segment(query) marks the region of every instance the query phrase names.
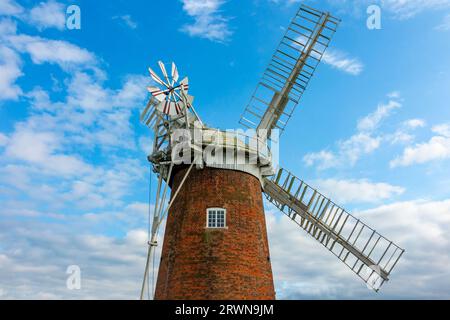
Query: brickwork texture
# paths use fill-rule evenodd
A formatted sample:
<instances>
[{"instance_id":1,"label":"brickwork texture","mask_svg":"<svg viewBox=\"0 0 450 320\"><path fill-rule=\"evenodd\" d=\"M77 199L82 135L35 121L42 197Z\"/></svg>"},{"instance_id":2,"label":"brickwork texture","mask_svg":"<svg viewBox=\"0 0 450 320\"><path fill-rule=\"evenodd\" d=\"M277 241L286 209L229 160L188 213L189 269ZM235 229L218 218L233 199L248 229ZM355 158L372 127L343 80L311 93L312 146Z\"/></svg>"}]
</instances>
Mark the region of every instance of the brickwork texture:
<instances>
[{"instance_id":1,"label":"brickwork texture","mask_svg":"<svg viewBox=\"0 0 450 320\"><path fill-rule=\"evenodd\" d=\"M269 300L275 298L261 188L259 180L253 176L246 173L229 170L207 168L199 170L193 168L189 176L176 198L168 215L162 252L156 287L155 299L162 300ZM206 218L208 208L226 208L226 229L207 229ZM177 189L187 170L186 168L177 168L172 183L172 191Z\"/></svg>"}]
</instances>

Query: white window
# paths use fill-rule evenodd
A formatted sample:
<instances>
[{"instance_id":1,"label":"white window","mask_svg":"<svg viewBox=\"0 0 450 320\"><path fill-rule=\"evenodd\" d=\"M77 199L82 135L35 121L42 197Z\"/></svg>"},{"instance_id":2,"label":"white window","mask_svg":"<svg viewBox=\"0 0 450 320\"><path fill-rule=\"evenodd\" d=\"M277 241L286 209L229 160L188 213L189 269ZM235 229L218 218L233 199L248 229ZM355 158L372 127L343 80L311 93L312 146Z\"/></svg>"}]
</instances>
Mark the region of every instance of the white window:
<instances>
[{"instance_id":1,"label":"white window","mask_svg":"<svg viewBox=\"0 0 450 320\"><path fill-rule=\"evenodd\" d=\"M226 228L226 209L220 208L211 208L207 209L207 228Z\"/></svg>"}]
</instances>

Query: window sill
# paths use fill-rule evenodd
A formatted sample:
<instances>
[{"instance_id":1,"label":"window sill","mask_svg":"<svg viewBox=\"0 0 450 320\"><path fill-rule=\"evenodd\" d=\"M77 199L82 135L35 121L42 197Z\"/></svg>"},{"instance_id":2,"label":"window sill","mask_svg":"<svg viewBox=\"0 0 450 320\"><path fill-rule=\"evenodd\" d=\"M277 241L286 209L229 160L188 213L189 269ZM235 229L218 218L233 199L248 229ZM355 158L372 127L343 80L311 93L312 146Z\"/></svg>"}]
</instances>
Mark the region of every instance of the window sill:
<instances>
[{"instance_id":1,"label":"window sill","mask_svg":"<svg viewBox=\"0 0 450 320\"><path fill-rule=\"evenodd\" d=\"M210 230L228 230L228 226L226 227L205 227L205 229Z\"/></svg>"}]
</instances>

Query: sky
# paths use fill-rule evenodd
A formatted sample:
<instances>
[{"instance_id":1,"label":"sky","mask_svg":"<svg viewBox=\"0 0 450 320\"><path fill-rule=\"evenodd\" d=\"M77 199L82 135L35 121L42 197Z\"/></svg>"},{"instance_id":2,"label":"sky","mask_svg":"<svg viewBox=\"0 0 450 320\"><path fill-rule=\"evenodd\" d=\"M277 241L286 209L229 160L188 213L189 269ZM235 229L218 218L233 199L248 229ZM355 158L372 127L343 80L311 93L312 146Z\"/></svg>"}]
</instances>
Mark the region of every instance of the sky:
<instances>
[{"instance_id":1,"label":"sky","mask_svg":"<svg viewBox=\"0 0 450 320\"><path fill-rule=\"evenodd\" d=\"M240 116L284 32L301 1L293 0L193 0L77 1L0 0L0 299L138 299L145 263L149 205L156 183L145 157L151 150L151 131L139 122L139 114L148 99L147 85L152 83L146 68L155 67L158 60L177 63L181 76L188 75L197 113L208 125L228 129L237 128ZM450 96L450 0L362 0L309 0L308 5L331 12L342 21L329 49L281 138L279 163L407 250L380 293L373 292L339 261L271 205L266 202L266 216L277 299L450 299ZM75 264L81 268L81 290L67 290L67 267ZM381 29L367 29L367 7L372 4L381 7ZM74 4L80 8L81 30L67 28L66 8Z\"/></svg>"}]
</instances>

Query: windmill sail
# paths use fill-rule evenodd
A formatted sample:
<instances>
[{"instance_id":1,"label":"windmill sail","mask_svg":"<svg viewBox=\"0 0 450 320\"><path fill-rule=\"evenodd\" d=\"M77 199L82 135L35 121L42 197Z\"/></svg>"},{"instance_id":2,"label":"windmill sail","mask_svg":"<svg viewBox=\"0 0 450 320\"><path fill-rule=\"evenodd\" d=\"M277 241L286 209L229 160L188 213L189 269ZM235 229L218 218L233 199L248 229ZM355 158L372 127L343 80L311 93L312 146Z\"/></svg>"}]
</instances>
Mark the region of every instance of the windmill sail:
<instances>
[{"instance_id":1,"label":"windmill sail","mask_svg":"<svg viewBox=\"0 0 450 320\"><path fill-rule=\"evenodd\" d=\"M280 169L277 175L270 179L265 179L264 189L267 199L335 255L363 280L377 292L382 284L389 279L390 274L404 252L401 248L350 214L330 200L284 169Z\"/></svg>"},{"instance_id":2,"label":"windmill sail","mask_svg":"<svg viewBox=\"0 0 450 320\"><path fill-rule=\"evenodd\" d=\"M310 7L302 5L288 28L253 95L239 122L244 126L253 129L267 129L270 137L270 131L275 128L283 130L304 92L335 32L340 20L333 17L328 13L324 13Z\"/></svg>"}]
</instances>

